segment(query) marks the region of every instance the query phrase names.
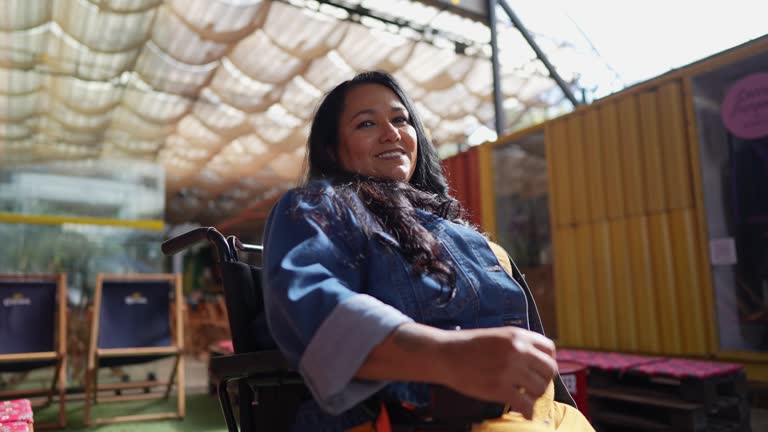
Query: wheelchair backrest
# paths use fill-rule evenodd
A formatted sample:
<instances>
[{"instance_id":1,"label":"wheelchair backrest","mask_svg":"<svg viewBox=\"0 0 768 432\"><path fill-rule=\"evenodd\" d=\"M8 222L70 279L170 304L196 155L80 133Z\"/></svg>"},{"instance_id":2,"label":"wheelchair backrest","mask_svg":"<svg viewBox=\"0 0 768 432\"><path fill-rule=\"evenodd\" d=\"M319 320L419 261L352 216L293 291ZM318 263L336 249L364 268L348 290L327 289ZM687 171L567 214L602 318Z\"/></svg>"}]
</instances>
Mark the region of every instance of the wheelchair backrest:
<instances>
[{"instance_id":1,"label":"wheelchair backrest","mask_svg":"<svg viewBox=\"0 0 768 432\"><path fill-rule=\"evenodd\" d=\"M275 349L276 345L267 327L262 289L261 272L260 268L240 262L237 251L250 252L261 252L261 246L244 244L233 236L226 238L213 227L200 227L167 240L161 246L163 253L169 256L187 249L200 242L207 241L215 248L222 276L226 306L234 350L237 354Z\"/></svg>"},{"instance_id":2,"label":"wheelchair backrest","mask_svg":"<svg viewBox=\"0 0 768 432\"><path fill-rule=\"evenodd\" d=\"M221 262L224 291L233 344L235 353L243 353L274 349L277 347L267 325L262 288L261 269L239 261Z\"/></svg>"}]
</instances>

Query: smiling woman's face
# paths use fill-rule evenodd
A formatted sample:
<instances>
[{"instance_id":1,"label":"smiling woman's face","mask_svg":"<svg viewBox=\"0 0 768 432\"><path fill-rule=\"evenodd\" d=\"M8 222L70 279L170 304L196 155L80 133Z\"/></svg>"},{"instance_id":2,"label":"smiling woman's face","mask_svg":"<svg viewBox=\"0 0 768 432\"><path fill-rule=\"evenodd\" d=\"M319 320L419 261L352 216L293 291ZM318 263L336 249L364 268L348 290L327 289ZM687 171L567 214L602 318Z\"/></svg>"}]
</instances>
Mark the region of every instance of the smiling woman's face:
<instances>
[{"instance_id":1,"label":"smiling woman's face","mask_svg":"<svg viewBox=\"0 0 768 432\"><path fill-rule=\"evenodd\" d=\"M377 84L363 84L350 89L347 93L339 122L339 139L337 153L342 167L347 171L368 176L404 181L409 181L415 168L417 155L417 139L415 129L412 125L410 115L397 95L388 87Z\"/></svg>"}]
</instances>

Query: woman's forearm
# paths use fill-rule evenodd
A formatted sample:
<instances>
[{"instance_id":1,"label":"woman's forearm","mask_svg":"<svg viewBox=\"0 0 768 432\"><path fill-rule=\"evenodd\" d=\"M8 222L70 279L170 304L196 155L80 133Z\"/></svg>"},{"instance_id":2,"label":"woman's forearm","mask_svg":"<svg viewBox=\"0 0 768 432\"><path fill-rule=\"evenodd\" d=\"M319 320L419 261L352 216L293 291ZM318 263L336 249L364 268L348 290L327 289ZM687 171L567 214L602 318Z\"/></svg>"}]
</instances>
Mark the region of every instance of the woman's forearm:
<instances>
[{"instance_id":1,"label":"woman's forearm","mask_svg":"<svg viewBox=\"0 0 768 432\"><path fill-rule=\"evenodd\" d=\"M447 331L415 323L407 323L400 326L389 336L372 350L355 377L362 379L384 381L404 381L425 382L445 385L474 398L490 401L508 403L515 410L530 418L532 414L534 400L542 395L557 372L554 343L542 335L516 327L502 327L482 329Z\"/></svg>"},{"instance_id":2,"label":"woman's forearm","mask_svg":"<svg viewBox=\"0 0 768 432\"><path fill-rule=\"evenodd\" d=\"M444 379L441 364L443 358L441 351L446 342L446 331L412 322L403 324L396 329L375 348L371 352L364 363L358 371L356 377L361 379L385 381L389 380L442 383Z\"/></svg>"}]
</instances>

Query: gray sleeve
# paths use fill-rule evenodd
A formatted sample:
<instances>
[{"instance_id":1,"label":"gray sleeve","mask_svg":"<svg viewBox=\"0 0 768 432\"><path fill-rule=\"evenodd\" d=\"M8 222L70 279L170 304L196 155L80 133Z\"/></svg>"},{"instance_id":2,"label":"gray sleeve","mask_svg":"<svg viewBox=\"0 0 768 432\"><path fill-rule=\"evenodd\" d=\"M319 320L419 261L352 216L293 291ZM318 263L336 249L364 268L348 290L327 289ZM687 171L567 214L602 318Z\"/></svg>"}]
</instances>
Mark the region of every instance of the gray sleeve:
<instances>
[{"instance_id":1,"label":"gray sleeve","mask_svg":"<svg viewBox=\"0 0 768 432\"><path fill-rule=\"evenodd\" d=\"M414 321L395 308L365 294L357 294L338 304L320 326L311 339L299 362L299 369L306 383L320 407L331 414L339 414L361 402L388 384L382 381L367 381L355 379L354 375L364 362L371 350L384 340L389 334L402 324Z\"/></svg>"}]
</instances>

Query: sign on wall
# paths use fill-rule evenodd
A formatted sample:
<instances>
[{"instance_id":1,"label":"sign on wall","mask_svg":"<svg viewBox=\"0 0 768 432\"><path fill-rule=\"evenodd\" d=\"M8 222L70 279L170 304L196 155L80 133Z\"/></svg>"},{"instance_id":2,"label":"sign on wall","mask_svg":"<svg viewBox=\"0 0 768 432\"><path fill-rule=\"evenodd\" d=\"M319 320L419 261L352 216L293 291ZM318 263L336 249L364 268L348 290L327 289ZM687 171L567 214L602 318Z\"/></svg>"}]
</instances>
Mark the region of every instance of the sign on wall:
<instances>
[{"instance_id":1,"label":"sign on wall","mask_svg":"<svg viewBox=\"0 0 768 432\"><path fill-rule=\"evenodd\" d=\"M751 74L733 84L729 89L722 103L721 114L725 127L734 135L743 139L754 139L768 136L768 73L761 72Z\"/></svg>"}]
</instances>

